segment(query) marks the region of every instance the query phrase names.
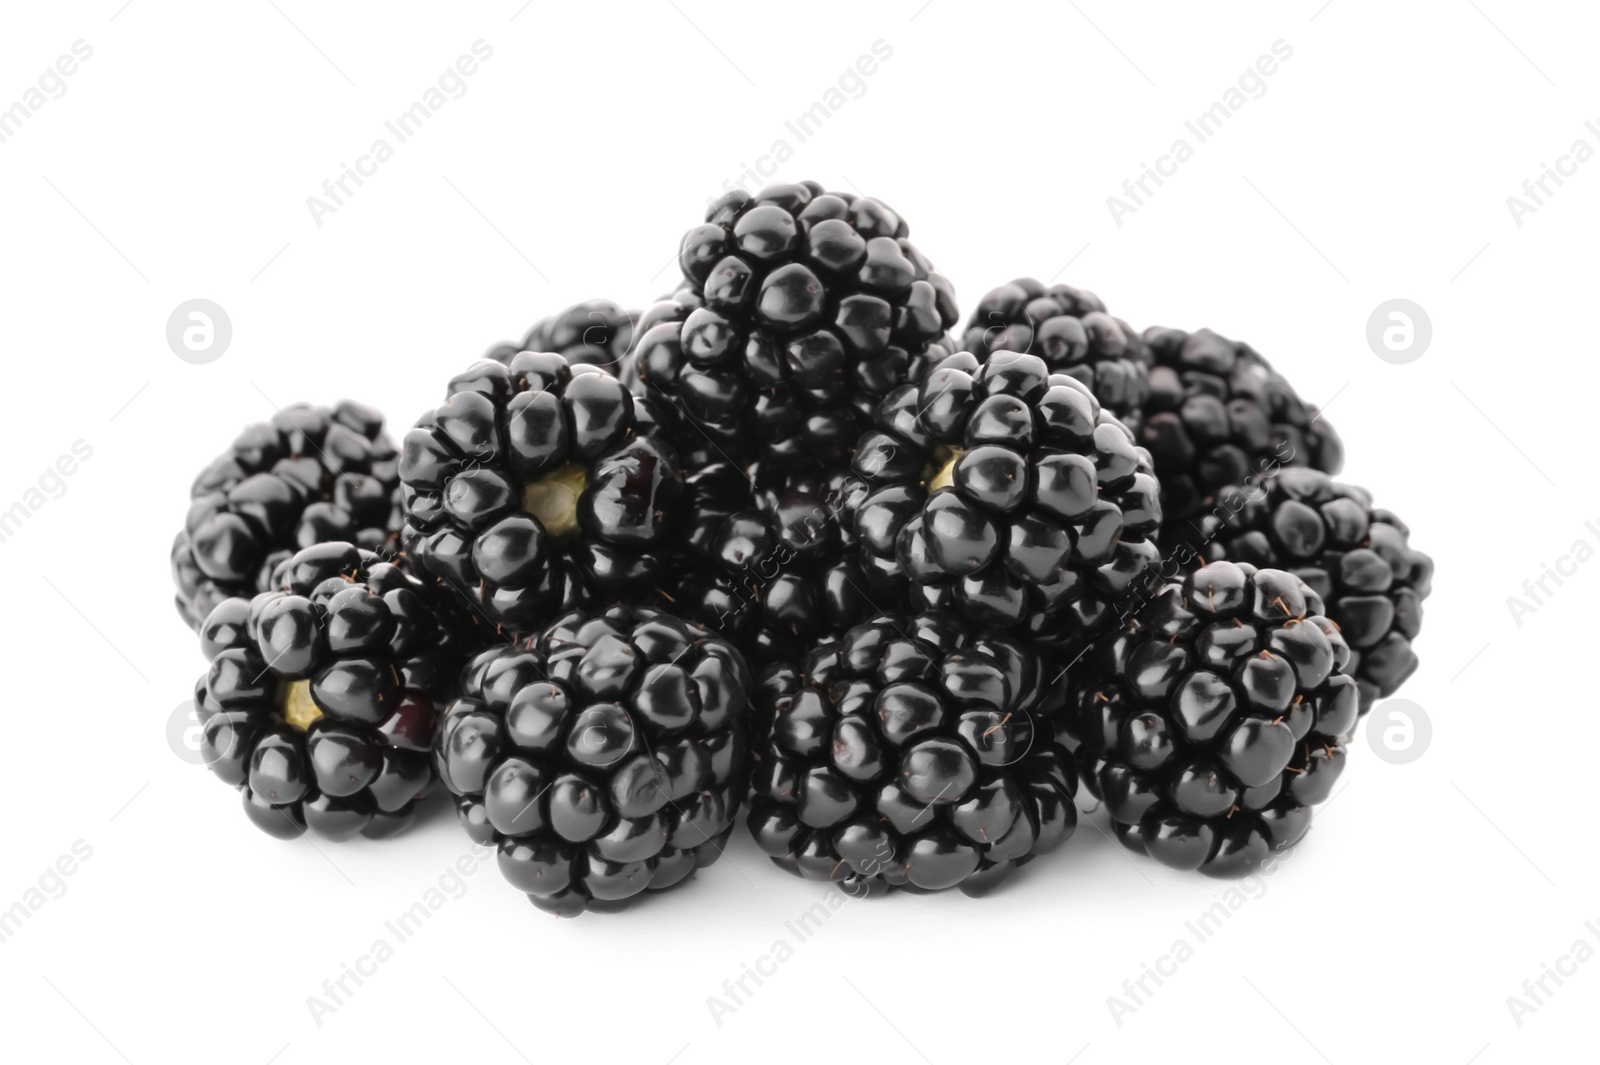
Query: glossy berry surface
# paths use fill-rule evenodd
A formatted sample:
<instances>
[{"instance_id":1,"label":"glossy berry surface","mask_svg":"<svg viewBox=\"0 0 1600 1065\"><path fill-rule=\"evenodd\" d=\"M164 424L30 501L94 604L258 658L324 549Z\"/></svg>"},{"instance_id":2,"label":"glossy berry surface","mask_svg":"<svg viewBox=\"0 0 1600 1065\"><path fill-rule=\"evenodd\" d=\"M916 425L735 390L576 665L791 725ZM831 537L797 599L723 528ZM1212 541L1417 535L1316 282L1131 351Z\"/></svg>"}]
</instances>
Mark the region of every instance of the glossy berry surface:
<instances>
[{"instance_id":1,"label":"glossy berry surface","mask_svg":"<svg viewBox=\"0 0 1600 1065\"><path fill-rule=\"evenodd\" d=\"M1346 760L1348 740L1360 713L1357 681L1345 672L1351 652L1314 591L1293 574L1220 561L1165 586L1096 646L1069 676L1068 714L1087 786L1104 801L1119 841L1168 865L1221 877L1246 875L1274 853L1295 844L1310 827L1312 807L1328 799Z\"/></svg>"},{"instance_id":2,"label":"glossy berry surface","mask_svg":"<svg viewBox=\"0 0 1600 1065\"><path fill-rule=\"evenodd\" d=\"M653 611L616 606L602 614L573 613L532 641L485 651L466 668L462 696L449 707L435 750L439 774L457 800L460 820L475 841L498 846L500 870L542 910L565 915L616 905L644 891L670 888L719 857L738 811L747 750L746 715L750 678L738 651L702 628Z\"/></svg>"},{"instance_id":3,"label":"glossy berry surface","mask_svg":"<svg viewBox=\"0 0 1600 1065\"><path fill-rule=\"evenodd\" d=\"M1053 372L1067 373L1085 384L1105 409L1137 433L1149 387L1147 377L1152 357L1142 336L1125 322L1110 315L1096 294L1066 285L1046 286L1031 278L1021 278L991 290L978 302L961 337L961 348L983 358L998 350L1038 355Z\"/></svg>"},{"instance_id":4,"label":"glossy berry surface","mask_svg":"<svg viewBox=\"0 0 1600 1065\"><path fill-rule=\"evenodd\" d=\"M512 633L536 632L586 596L612 598L648 594L662 571L661 554L683 482L676 453L660 434L648 405L633 398L616 378L595 366L571 367L561 355L524 351L505 364L482 360L450 381L445 402L420 420L403 441L400 469L406 512L404 544L422 571L471 599L482 616Z\"/></svg>"},{"instance_id":5,"label":"glossy berry surface","mask_svg":"<svg viewBox=\"0 0 1600 1065\"><path fill-rule=\"evenodd\" d=\"M571 365L593 365L619 374L623 358L631 345L639 312L626 310L610 300L596 299L580 302L534 324L520 344L501 344L490 350L486 357L507 365L521 351L560 353Z\"/></svg>"},{"instance_id":6,"label":"glossy berry surface","mask_svg":"<svg viewBox=\"0 0 1600 1065\"><path fill-rule=\"evenodd\" d=\"M868 567L887 587L908 580L913 601L926 608L949 610L976 624L1023 630L1052 644L1077 648L1110 623L1112 603L1154 567L1160 557L1152 539L1162 517L1149 458L1126 427L1102 408L1081 380L1051 371L1038 356L996 351L980 364L972 353L959 353L942 362L920 385L905 385L886 398L876 414L877 427L861 438L852 465L857 480L847 494L846 508Z\"/></svg>"},{"instance_id":7,"label":"glossy berry surface","mask_svg":"<svg viewBox=\"0 0 1600 1065\"><path fill-rule=\"evenodd\" d=\"M383 430L383 415L364 405L344 400L330 409L298 404L284 408L269 421L249 427L196 477L184 526L174 540L170 560L179 615L196 630L221 600L267 590L273 569L296 550L326 541L349 541L371 551L393 550L400 523L397 450Z\"/></svg>"},{"instance_id":8,"label":"glossy berry surface","mask_svg":"<svg viewBox=\"0 0 1600 1065\"><path fill-rule=\"evenodd\" d=\"M823 479L780 478L759 488L741 470L715 463L688 477L687 505L689 530L665 587L671 590L667 606L732 642L744 654L754 673L774 662L797 662L809 649L894 605L886 594L874 593L838 519L841 495Z\"/></svg>"},{"instance_id":9,"label":"glossy berry surface","mask_svg":"<svg viewBox=\"0 0 1600 1065\"><path fill-rule=\"evenodd\" d=\"M1138 439L1150 452L1161 485L1163 511L1167 522L1184 522L1213 507L1219 492L1284 467L1307 467L1336 474L1343 462L1342 441L1328 424L1255 349L1205 329L1191 334L1175 329L1151 328L1144 334L1154 361L1148 377L1149 391Z\"/></svg>"},{"instance_id":10,"label":"glossy berry surface","mask_svg":"<svg viewBox=\"0 0 1600 1065\"><path fill-rule=\"evenodd\" d=\"M300 551L277 567L272 589L249 599L231 597L214 608L202 627L202 647L211 665L196 692L203 732L202 755L214 774L240 790L247 816L270 835L291 839L308 828L326 838L385 837L407 828L435 781L430 752L442 706L451 698L461 664L489 636L460 614L460 606L438 598L446 594L349 543L325 543Z\"/></svg>"},{"instance_id":11,"label":"glossy berry surface","mask_svg":"<svg viewBox=\"0 0 1600 1065\"><path fill-rule=\"evenodd\" d=\"M845 457L867 420L874 402L906 379L911 364L940 342L957 319L953 288L909 240L906 221L880 201L807 183L771 185L752 195L736 190L712 203L704 223L684 234L678 256L687 287L683 318L657 338L641 328L633 380L636 390L669 397L726 443L725 460L744 466L758 458L781 464L824 464Z\"/></svg>"},{"instance_id":12,"label":"glossy berry surface","mask_svg":"<svg viewBox=\"0 0 1600 1065\"><path fill-rule=\"evenodd\" d=\"M1037 712L1042 680L1035 655L1009 636L979 633L951 614L931 613L869 621L807 655L799 665L774 667L761 678L748 824L758 844L779 867L808 878L838 882L852 894L869 894L897 886L928 890L956 887L974 895L988 891L1017 867L1063 843L1076 826L1074 767L1047 717Z\"/></svg>"},{"instance_id":13,"label":"glossy berry surface","mask_svg":"<svg viewBox=\"0 0 1600 1065\"><path fill-rule=\"evenodd\" d=\"M1367 490L1336 482L1320 471L1285 468L1259 485L1222 494L1215 512L1205 517L1188 543L1196 545L1196 557L1212 561L1223 559L1292 571L1320 596L1353 654L1346 670L1360 681L1363 714L1379 699L1393 695L1419 666L1412 643L1421 631L1424 600L1431 591L1433 560L1409 545L1409 527L1391 512L1374 508Z\"/></svg>"},{"instance_id":14,"label":"glossy berry surface","mask_svg":"<svg viewBox=\"0 0 1600 1065\"><path fill-rule=\"evenodd\" d=\"M750 454L756 450L748 436L745 383L735 375L687 372L682 329L689 317L704 305L701 297L685 285L652 305L640 316L635 329L635 342L623 361L621 377L635 396L655 405L667 436L678 450L687 471L714 463L745 469L750 463Z\"/></svg>"}]
</instances>

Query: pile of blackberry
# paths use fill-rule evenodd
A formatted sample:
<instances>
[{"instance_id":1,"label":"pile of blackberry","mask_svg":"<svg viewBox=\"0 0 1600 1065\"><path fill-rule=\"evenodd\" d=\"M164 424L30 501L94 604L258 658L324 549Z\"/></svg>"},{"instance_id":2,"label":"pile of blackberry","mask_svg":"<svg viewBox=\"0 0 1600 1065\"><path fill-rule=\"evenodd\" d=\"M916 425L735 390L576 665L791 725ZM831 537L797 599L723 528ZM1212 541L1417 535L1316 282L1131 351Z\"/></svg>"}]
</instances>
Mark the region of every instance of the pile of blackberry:
<instances>
[{"instance_id":1,"label":"pile of blackberry","mask_svg":"<svg viewBox=\"0 0 1600 1065\"><path fill-rule=\"evenodd\" d=\"M563 916L625 908L716 863L741 821L776 867L854 897L953 889L977 897L1018 879L1048 890L1045 859L1075 834L1080 784L1115 840L1160 863L1213 876L1248 875L1303 838L1345 767L1359 716L1411 678L1434 563L1366 490L1332 480L1344 457L1339 435L1259 351L1210 330L1134 329L1089 290L1022 277L986 293L961 328L954 290L883 201L802 181L719 197L677 246L682 282L640 313L591 299L540 321L521 339L440 371L443 387L395 448L370 407L296 405L247 430L198 476L171 561L180 615L198 634L209 669L194 691L204 762L238 791L250 820L274 837L385 838L449 804L472 841L494 849L504 878L541 910Z\"/></svg>"}]
</instances>

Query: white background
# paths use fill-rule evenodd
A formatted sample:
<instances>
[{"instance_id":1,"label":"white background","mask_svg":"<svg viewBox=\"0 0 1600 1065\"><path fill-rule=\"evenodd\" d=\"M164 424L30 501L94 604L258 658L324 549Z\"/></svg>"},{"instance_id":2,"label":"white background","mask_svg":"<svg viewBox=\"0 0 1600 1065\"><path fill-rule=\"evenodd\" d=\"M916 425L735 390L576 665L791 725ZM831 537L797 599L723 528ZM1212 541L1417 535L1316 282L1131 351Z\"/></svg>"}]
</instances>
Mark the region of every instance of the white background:
<instances>
[{"instance_id":1,"label":"white background","mask_svg":"<svg viewBox=\"0 0 1600 1065\"><path fill-rule=\"evenodd\" d=\"M4 397L0 510L19 500L77 439L94 453L0 550L6 578L3 909L81 839L93 854L0 950L0 1043L11 1061L528 1061L973 1060L1000 1050L1036 1061L1500 1062L1589 1059L1600 964L1586 963L1518 1026L1506 999L1568 951L1600 911L1593 839L1593 612L1600 562L1585 564L1518 626L1505 602L1600 520L1593 482L1595 253L1600 161L1587 163L1519 227L1505 201L1600 119L1594 16L1577 5L1356 0L1191 4L719 3L405 5L101 1L7 7L0 20L0 106L8 106L80 38L94 54L0 149ZM1135 1012L1114 1022L1106 1000L1167 951L1228 886L1128 858L1091 825L986 901L950 895L849 903L719 1027L706 1000L765 952L820 891L774 870L744 837L691 885L622 915L546 918L486 868L319 1027L306 1004L470 847L448 814L395 843L278 843L248 826L228 788L174 755L163 730L203 664L171 607L166 555L195 469L276 404L358 397L386 410L397 436L481 350L575 299L606 296L635 306L672 287L675 244L712 196L783 137L794 151L776 176L859 190L892 203L970 308L986 289L1021 273L1090 287L1134 324L1208 325L1256 344L1338 425L1349 449L1345 474L1404 516L1439 567L1409 698L1432 718L1433 744L1411 765L1385 764L1360 736L1342 786L1297 854ZM305 203L481 38L495 51L455 98L319 228ZM1281 38L1293 57L1137 211L1115 224L1105 204ZM196 296L219 302L233 320L232 346L211 365L181 363L164 341L168 313ZM1408 366L1379 361L1364 338L1372 308L1395 296L1418 302L1433 320L1432 346ZM881 39L893 54L805 144L785 129Z\"/></svg>"}]
</instances>

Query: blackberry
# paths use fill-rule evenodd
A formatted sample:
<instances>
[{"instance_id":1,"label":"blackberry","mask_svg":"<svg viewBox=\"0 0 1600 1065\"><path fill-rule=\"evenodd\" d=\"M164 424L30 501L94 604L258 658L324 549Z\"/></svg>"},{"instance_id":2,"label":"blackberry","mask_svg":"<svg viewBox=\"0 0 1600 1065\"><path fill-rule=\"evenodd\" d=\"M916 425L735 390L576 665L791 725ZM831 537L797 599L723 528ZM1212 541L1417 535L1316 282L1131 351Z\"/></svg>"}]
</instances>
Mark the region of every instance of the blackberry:
<instances>
[{"instance_id":1,"label":"blackberry","mask_svg":"<svg viewBox=\"0 0 1600 1065\"><path fill-rule=\"evenodd\" d=\"M1219 492L1284 466L1309 467L1336 474L1343 462L1342 442L1332 428L1257 351L1243 343L1233 341L1205 329L1191 334L1176 329L1152 328L1144 334L1155 362L1149 373L1149 392L1138 440L1150 451L1161 486L1163 511L1168 522L1182 522L1212 507Z\"/></svg>"},{"instance_id":2,"label":"blackberry","mask_svg":"<svg viewBox=\"0 0 1600 1065\"><path fill-rule=\"evenodd\" d=\"M907 223L880 201L807 183L770 185L753 195L734 190L713 203L704 222L683 236L679 259L690 296L701 305L690 307L669 340L645 348L650 334L641 332L634 387L663 393L679 401L723 443L728 460L744 466L758 458L781 465L827 463L843 459L868 421L874 402L905 380L912 363L958 321L953 289L907 238Z\"/></svg>"},{"instance_id":3,"label":"blackberry","mask_svg":"<svg viewBox=\"0 0 1600 1065\"><path fill-rule=\"evenodd\" d=\"M1131 432L1099 405L1085 384L1067 374L1051 373L1038 356L995 351L980 365L973 353L959 353L942 362L920 385L902 386L885 399L877 413L877 428L862 436L852 464L856 477L844 506L870 571L879 582L909 581L913 601L929 609L951 610L980 625L1022 629L1069 654L1110 622L1112 604L1160 560L1153 536L1162 516L1148 454L1135 445Z\"/></svg>"},{"instance_id":4,"label":"blackberry","mask_svg":"<svg viewBox=\"0 0 1600 1065\"><path fill-rule=\"evenodd\" d=\"M840 882L852 894L873 894L897 886L936 890L957 886L969 894L983 894L1024 863L1062 844L1076 826L1074 765L1046 716L1037 713L1041 670L1033 653L1008 636L983 633L951 614L925 613L913 618L877 618L816 649L800 665L774 667L761 678L748 824L759 845L779 867L807 878Z\"/></svg>"},{"instance_id":5,"label":"blackberry","mask_svg":"<svg viewBox=\"0 0 1600 1065\"><path fill-rule=\"evenodd\" d=\"M838 517L838 497L825 493L821 482L794 487L782 486L772 496L728 512L718 502L694 507L696 536L681 558L678 577L672 584L674 602L682 613L733 642L756 670L778 661L797 662L808 649L899 603L884 593L873 594L856 552L847 545ZM721 501L750 496L748 481L742 493L732 484L718 492ZM715 467L724 481L733 480L726 467Z\"/></svg>"},{"instance_id":6,"label":"blackberry","mask_svg":"<svg viewBox=\"0 0 1600 1065\"><path fill-rule=\"evenodd\" d=\"M240 790L248 818L273 837L294 838L308 827L325 838L386 837L407 828L435 781L430 754L441 708L451 698L462 662L486 637L461 618L457 605L441 600L443 593L353 544L334 542L303 549L278 566L271 591L223 600L210 614L202 627L202 647L211 665L196 692L205 761L217 776Z\"/></svg>"},{"instance_id":7,"label":"blackberry","mask_svg":"<svg viewBox=\"0 0 1600 1065\"><path fill-rule=\"evenodd\" d=\"M1119 841L1170 866L1222 877L1245 875L1270 855L1297 842L1309 828L1312 807L1328 798L1345 762L1347 741L1358 718L1358 683L1345 670L1351 651L1324 612L1320 596L1292 573L1218 561L1166 586L1104 639L1069 677L1068 715L1088 787L1103 799Z\"/></svg>"},{"instance_id":8,"label":"blackberry","mask_svg":"<svg viewBox=\"0 0 1600 1065\"><path fill-rule=\"evenodd\" d=\"M485 356L506 365L521 351L560 353L572 365L594 365L618 374L624 356L631 345L639 312L629 312L610 300L596 299L575 304L550 317L538 321L527 333L519 346L508 343L496 345Z\"/></svg>"},{"instance_id":9,"label":"blackberry","mask_svg":"<svg viewBox=\"0 0 1600 1065\"><path fill-rule=\"evenodd\" d=\"M962 348L983 358L998 350L1039 355L1052 372L1067 373L1085 383L1103 406L1137 434L1149 388L1147 377L1152 357L1143 337L1125 322L1110 315L1096 294L1064 285L1045 286L1033 278L1021 278L989 291L977 305L962 336Z\"/></svg>"},{"instance_id":10,"label":"blackberry","mask_svg":"<svg viewBox=\"0 0 1600 1065\"><path fill-rule=\"evenodd\" d=\"M247 427L229 448L196 475L184 527L174 539L170 559L178 612L191 628L198 629L212 609L225 599L267 590L273 569L296 550L326 541L347 540L371 551L393 550L399 527L398 453L383 429L383 416L371 407L344 400L330 409L298 404L283 409L269 421Z\"/></svg>"},{"instance_id":11,"label":"blackberry","mask_svg":"<svg viewBox=\"0 0 1600 1065\"><path fill-rule=\"evenodd\" d=\"M465 669L462 696L448 708L435 750L438 773L455 797L461 822L475 842L497 845L502 873L540 909L566 916L621 902L641 892L669 888L719 857L738 810L747 743L745 718L750 679L737 651L702 628L654 611L619 606L598 614L574 612L531 641L482 653Z\"/></svg>"},{"instance_id":12,"label":"blackberry","mask_svg":"<svg viewBox=\"0 0 1600 1065\"><path fill-rule=\"evenodd\" d=\"M595 366L570 366L561 355L523 351L505 365L484 359L450 381L443 404L423 417L404 437L400 468L406 511L404 543L421 570L470 598L485 618L517 634L536 631L587 597L615 598L651 589L661 573L671 514L683 489L677 455L660 434L649 405L634 399L616 378Z\"/></svg>"},{"instance_id":13,"label":"blackberry","mask_svg":"<svg viewBox=\"0 0 1600 1065\"><path fill-rule=\"evenodd\" d=\"M1390 697L1414 673L1419 661L1411 646L1422 624L1422 601L1431 591L1433 560L1409 545L1409 527L1394 514L1374 508L1367 490L1335 482L1326 474L1310 469L1283 469L1257 486L1224 493L1217 511L1184 528L1196 557L1211 561L1223 559L1292 571L1319 595L1352 652L1348 671L1360 681L1362 714L1378 699Z\"/></svg>"}]
</instances>

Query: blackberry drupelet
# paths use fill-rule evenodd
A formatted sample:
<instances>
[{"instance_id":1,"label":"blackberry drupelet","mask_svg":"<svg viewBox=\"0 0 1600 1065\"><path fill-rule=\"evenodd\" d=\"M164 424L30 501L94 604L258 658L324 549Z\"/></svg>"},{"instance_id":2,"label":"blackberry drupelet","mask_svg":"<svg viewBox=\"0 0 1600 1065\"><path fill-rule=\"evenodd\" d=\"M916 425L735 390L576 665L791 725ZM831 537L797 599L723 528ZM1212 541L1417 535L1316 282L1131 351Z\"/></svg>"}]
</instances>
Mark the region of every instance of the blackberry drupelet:
<instances>
[{"instance_id":1,"label":"blackberry drupelet","mask_svg":"<svg viewBox=\"0 0 1600 1065\"><path fill-rule=\"evenodd\" d=\"M525 336L520 345L505 343L493 347L485 357L508 365L513 357L521 351L552 352L562 355L572 365L595 365L614 373L620 373L622 360L631 345L639 312L626 310L610 300L596 299L581 302L537 322Z\"/></svg>"},{"instance_id":2,"label":"blackberry drupelet","mask_svg":"<svg viewBox=\"0 0 1600 1065\"><path fill-rule=\"evenodd\" d=\"M1021 278L987 292L974 311L963 335L962 348L984 358L996 350L1039 355L1053 372L1065 372L1085 383L1102 405L1137 434L1149 389L1147 377L1152 357L1143 337L1125 322L1108 314L1104 304L1094 293L1064 285L1045 286L1033 278Z\"/></svg>"},{"instance_id":3,"label":"blackberry drupelet","mask_svg":"<svg viewBox=\"0 0 1600 1065\"><path fill-rule=\"evenodd\" d=\"M693 468L686 467L680 506L682 517L675 525L674 559L695 566L712 558L715 552L715 541L727 519L736 514L758 509L762 505L758 500L755 483L743 469L726 462L709 462Z\"/></svg>"},{"instance_id":4,"label":"blackberry drupelet","mask_svg":"<svg viewBox=\"0 0 1600 1065\"><path fill-rule=\"evenodd\" d=\"M1345 763L1347 741L1359 716L1357 680L1344 671L1351 653L1316 593L1292 573L1218 561L1166 586L1101 642L1069 676L1068 715L1088 788L1103 799L1119 841L1170 866L1222 877L1245 875L1270 855L1297 842L1309 828L1312 807L1326 800Z\"/></svg>"},{"instance_id":5,"label":"blackberry drupelet","mask_svg":"<svg viewBox=\"0 0 1600 1065\"><path fill-rule=\"evenodd\" d=\"M1409 545L1409 527L1391 512L1374 508L1367 490L1336 482L1318 470L1283 469L1257 486L1224 493L1217 511L1182 529L1199 558L1213 561L1223 559L1292 571L1318 593L1352 653L1347 671L1360 681L1362 714L1378 699L1392 696L1415 671L1419 661L1411 645L1422 624L1422 601L1431 591L1433 560Z\"/></svg>"},{"instance_id":6,"label":"blackberry drupelet","mask_svg":"<svg viewBox=\"0 0 1600 1065\"><path fill-rule=\"evenodd\" d=\"M909 618L882 617L853 628L841 640L818 647L799 665L771 668L761 680L748 824L759 845L779 867L808 878L840 882L852 895L877 893L896 886L935 890L958 886L967 894L983 894L1020 865L1062 844L1076 826L1076 776L1071 756L1058 744L1050 718L1039 713L1040 664L1019 640L973 629L954 615L932 612Z\"/></svg>"},{"instance_id":7,"label":"blackberry drupelet","mask_svg":"<svg viewBox=\"0 0 1600 1065\"><path fill-rule=\"evenodd\" d=\"M201 643L211 666L197 690L205 762L218 777L240 789L247 816L270 835L292 839L308 827L325 838L386 837L407 828L434 782L430 751L442 707L453 695L461 664L490 635L467 622L445 593L408 575L403 568L347 543L324 543L302 550L278 566L272 591L224 600L207 616Z\"/></svg>"},{"instance_id":8,"label":"blackberry drupelet","mask_svg":"<svg viewBox=\"0 0 1600 1065\"><path fill-rule=\"evenodd\" d=\"M1051 373L1038 356L995 351L981 365L971 352L950 356L919 385L902 386L882 402L873 428L858 443L845 507L869 571L883 587L909 580L913 601L929 609L950 610L977 624L1020 629L1071 655L1110 622L1112 604L1159 562L1153 539L1161 514L1148 454L1136 446L1129 430L1101 407L1084 384L1068 374Z\"/></svg>"},{"instance_id":9,"label":"blackberry drupelet","mask_svg":"<svg viewBox=\"0 0 1600 1065\"><path fill-rule=\"evenodd\" d=\"M1182 522L1214 506L1217 493L1284 466L1309 467L1336 474L1343 462L1343 445L1333 429L1258 352L1244 343L1232 341L1207 329L1190 334L1176 329L1152 328L1144 334L1153 358L1143 422L1138 437L1151 454L1162 489L1162 509L1168 522Z\"/></svg>"},{"instance_id":10,"label":"blackberry drupelet","mask_svg":"<svg viewBox=\"0 0 1600 1065\"><path fill-rule=\"evenodd\" d=\"M500 870L542 910L573 916L594 905L604 908L645 891L669 888L719 857L737 813L747 752L746 707L750 682L745 664L732 646L696 625L650 610L619 606L600 614L572 613L524 645L483 652L465 670L462 696L448 709L436 748L437 772L455 796L461 821L475 842L498 845Z\"/></svg>"},{"instance_id":11,"label":"blackberry drupelet","mask_svg":"<svg viewBox=\"0 0 1600 1065\"><path fill-rule=\"evenodd\" d=\"M728 377L694 373L680 374L685 362L682 332L685 321L704 304L699 296L684 286L653 304L641 315L636 326L634 344L624 358L621 377L635 397L650 402L659 413L667 437L679 451L686 471L714 463L741 468L749 465L746 455L752 448L744 412L743 383Z\"/></svg>"},{"instance_id":12,"label":"blackberry drupelet","mask_svg":"<svg viewBox=\"0 0 1600 1065\"><path fill-rule=\"evenodd\" d=\"M648 593L661 573L670 520L683 487L678 457L660 433L648 404L634 399L616 378L595 366L572 367L555 353L520 352L505 365L485 359L450 381L445 402L420 420L404 439L400 468L406 511L404 543L421 570L467 596L488 620L516 634L534 633L587 597L613 598Z\"/></svg>"},{"instance_id":13,"label":"blackberry drupelet","mask_svg":"<svg viewBox=\"0 0 1600 1065\"><path fill-rule=\"evenodd\" d=\"M800 494L814 497L837 509L849 490L852 477L848 461L825 467L815 466L783 467L756 465L751 473L756 497L762 506L770 510L776 508L780 499L789 494ZM847 537L850 530L842 529Z\"/></svg>"},{"instance_id":14,"label":"blackberry drupelet","mask_svg":"<svg viewBox=\"0 0 1600 1065\"><path fill-rule=\"evenodd\" d=\"M958 321L953 289L907 238L907 223L880 201L807 183L770 185L753 195L737 190L714 201L703 223L683 236L679 259L690 293L702 305L690 308L669 342L646 348L648 334L641 332L635 387L662 392L679 401L726 445L726 459L742 466L759 458L777 464L826 464L843 459L868 421L875 401L907 379L908 369Z\"/></svg>"},{"instance_id":15,"label":"blackberry drupelet","mask_svg":"<svg viewBox=\"0 0 1600 1065\"><path fill-rule=\"evenodd\" d=\"M184 527L174 539L170 560L178 612L190 627L196 629L222 600L267 590L274 567L297 549L328 541L349 541L369 550L393 550L400 522L396 448L383 430L383 416L370 407L343 400L330 409L297 404L281 410L270 421L247 427L227 450L196 475Z\"/></svg>"}]
</instances>

